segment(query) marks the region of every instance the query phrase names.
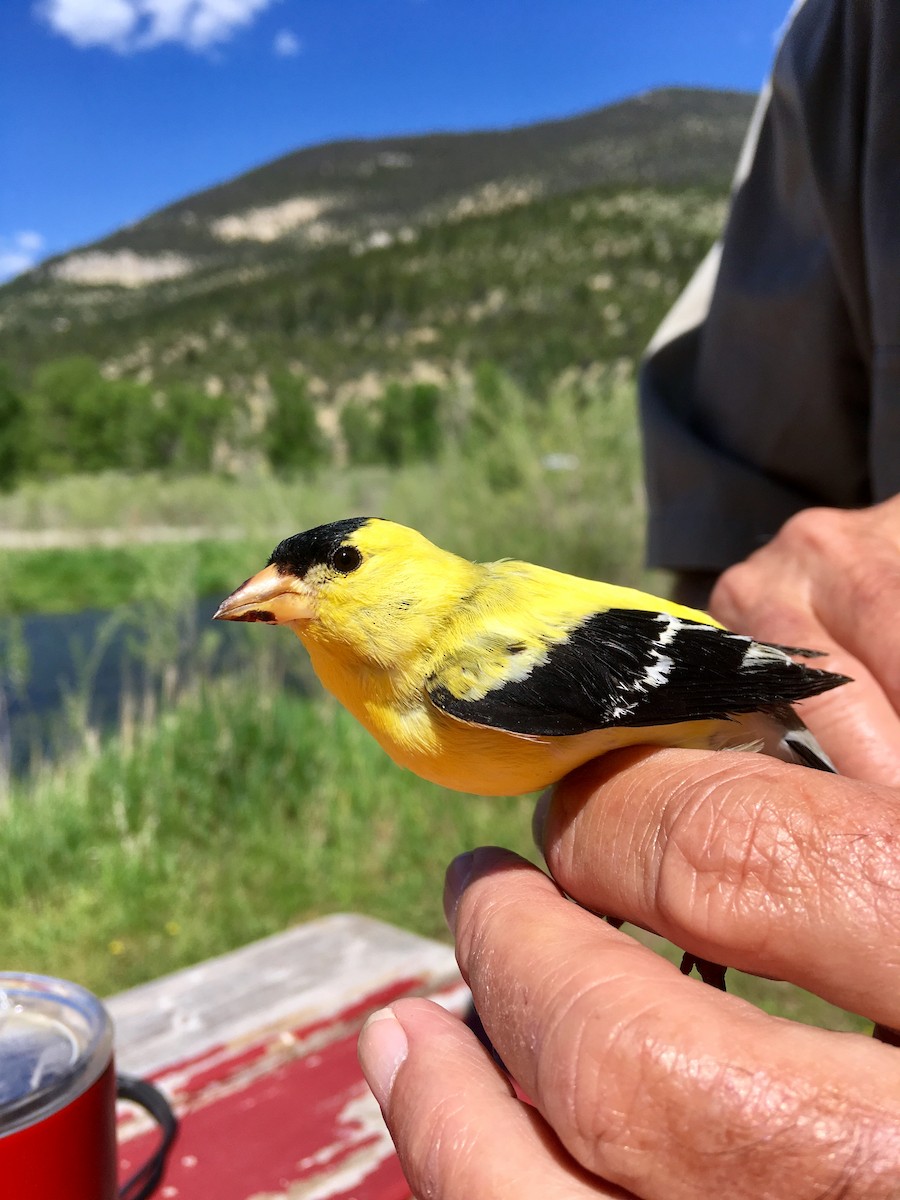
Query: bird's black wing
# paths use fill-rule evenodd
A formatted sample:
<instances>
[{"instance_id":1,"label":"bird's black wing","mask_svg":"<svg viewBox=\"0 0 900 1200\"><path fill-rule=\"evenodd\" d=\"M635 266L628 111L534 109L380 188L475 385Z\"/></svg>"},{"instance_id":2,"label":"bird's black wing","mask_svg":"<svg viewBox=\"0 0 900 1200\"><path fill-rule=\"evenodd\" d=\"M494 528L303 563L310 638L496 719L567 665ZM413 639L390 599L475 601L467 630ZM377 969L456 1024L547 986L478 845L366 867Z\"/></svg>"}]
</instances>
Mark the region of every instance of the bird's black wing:
<instances>
[{"instance_id":1,"label":"bird's black wing","mask_svg":"<svg viewBox=\"0 0 900 1200\"><path fill-rule=\"evenodd\" d=\"M612 609L589 616L561 641L547 645L544 653L525 674L522 667L521 646L505 646L509 670L497 673L494 653L490 675L479 672L475 654L465 661L465 686L448 687L447 679L459 680L460 672L439 667L425 685L432 702L445 713L467 722L529 736L561 736L609 727L648 727L780 708L848 682L848 678L795 662L790 655L805 652L754 642L751 638L668 614L628 609Z\"/></svg>"}]
</instances>

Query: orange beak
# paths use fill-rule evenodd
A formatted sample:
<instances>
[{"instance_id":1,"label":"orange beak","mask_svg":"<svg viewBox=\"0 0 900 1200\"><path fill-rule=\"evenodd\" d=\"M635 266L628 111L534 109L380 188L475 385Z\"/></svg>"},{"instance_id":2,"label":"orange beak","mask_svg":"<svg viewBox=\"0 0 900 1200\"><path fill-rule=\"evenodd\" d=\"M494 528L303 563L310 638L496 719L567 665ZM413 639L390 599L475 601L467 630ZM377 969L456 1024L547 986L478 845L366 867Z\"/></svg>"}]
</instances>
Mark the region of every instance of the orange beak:
<instances>
[{"instance_id":1,"label":"orange beak","mask_svg":"<svg viewBox=\"0 0 900 1200\"><path fill-rule=\"evenodd\" d=\"M272 564L245 582L223 601L212 619L277 624L288 624L299 621L309 621L314 615L313 596L302 580L292 575L284 575Z\"/></svg>"}]
</instances>

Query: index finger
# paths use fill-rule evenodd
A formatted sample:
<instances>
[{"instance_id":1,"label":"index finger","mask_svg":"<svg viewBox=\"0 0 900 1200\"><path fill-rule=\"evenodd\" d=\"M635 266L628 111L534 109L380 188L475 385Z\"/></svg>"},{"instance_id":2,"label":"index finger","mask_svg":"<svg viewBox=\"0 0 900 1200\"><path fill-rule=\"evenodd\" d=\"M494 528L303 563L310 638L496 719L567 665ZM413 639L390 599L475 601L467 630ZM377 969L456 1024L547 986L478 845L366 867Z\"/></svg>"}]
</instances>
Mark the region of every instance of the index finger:
<instances>
[{"instance_id":1,"label":"index finger","mask_svg":"<svg viewBox=\"0 0 900 1200\"><path fill-rule=\"evenodd\" d=\"M900 813L896 792L786 764L756 754L675 750L635 750L612 753L577 770L557 786L544 823L543 850L551 872L563 890L584 906L652 929L699 957L761 975L789 980L846 1009L895 1027L900 1021Z\"/></svg>"}]
</instances>

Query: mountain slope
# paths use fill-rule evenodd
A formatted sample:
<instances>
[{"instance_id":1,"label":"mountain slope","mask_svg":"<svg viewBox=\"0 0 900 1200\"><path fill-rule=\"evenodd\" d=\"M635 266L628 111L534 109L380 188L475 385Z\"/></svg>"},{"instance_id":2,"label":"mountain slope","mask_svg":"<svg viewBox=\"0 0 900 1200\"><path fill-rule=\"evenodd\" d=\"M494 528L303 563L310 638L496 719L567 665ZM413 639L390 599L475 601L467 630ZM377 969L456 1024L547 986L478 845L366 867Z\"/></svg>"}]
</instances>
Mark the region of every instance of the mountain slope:
<instances>
[{"instance_id":1,"label":"mountain slope","mask_svg":"<svg viewBox=\"0 0 900 1200\"><path fill-rule=\"evenodd\" d=\"M751 102L745 94L672 89L650 93L575 117L508 130L331 143L297 151L215 188L198 193L99 243L102 249L130 248L151 253L169 250L191 253L221 249L221 241L239 241L239 222L226 226L225 221L249 210L278 207L299 200L293 222L285 212L283 231L302 235L303 227L320 219L341 231L446 216L477 188L502 182L542 195L573 191L596 184L639 183L666 184L723 184L734 167L736 145L745 130ZM247 240L255 240L247 226Z\"/></svg>"},{"instance_id":2,"label":"mountain slope","mask_svg":"<svg viewBox=\"0 0 900 1200\"><path fill-rule=\"evenodd\" d=\"M22 386L43 362L88 353L109 373L163 383L180 379L246 396L258 374L285 367L314 376L328 389L371 370L408 371L414 360L425 359L442 373L489 357L535 383L572 364L635 355L721 224L727 188L752 105L748 94L672 89L648 94L569 119L502 131L341 142L301 150L161 210L109 237L44 264L0 290L0 359L9 362Z\"/></svg>"},{"instance_id":3,"label":"mountain slope","mask_svg":"<svg viewBox=\"0 0 900 1200\"><path fill-rule=\"evenodd\" d=\"M51 260L0 290L0 315L14 296L20 302L54 281L104 284L114 277L101 272L102 256L136 255L157 260L158 275L147 262L147 279L178 278L198 270L253 263L265 266L273 258L267 249L277 242L282 250L299 254L351 237L394 233L404 226L496 209L537 197L569 192L596 185L637 184L726 186L753 101L747 94L686 89L668 89L645 94L575 117L506 130L329 143L300 150L167 207L99 241Z\"/></svg>"}]
</instances>

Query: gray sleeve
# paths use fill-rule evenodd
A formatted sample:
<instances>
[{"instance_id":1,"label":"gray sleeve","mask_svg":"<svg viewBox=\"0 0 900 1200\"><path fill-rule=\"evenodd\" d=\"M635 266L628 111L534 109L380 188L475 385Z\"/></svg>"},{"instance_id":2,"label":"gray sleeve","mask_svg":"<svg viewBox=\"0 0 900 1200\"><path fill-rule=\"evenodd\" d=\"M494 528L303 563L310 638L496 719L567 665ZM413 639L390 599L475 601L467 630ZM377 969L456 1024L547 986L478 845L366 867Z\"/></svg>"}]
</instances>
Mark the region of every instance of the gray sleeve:
<instances>
[{"instance_id":1,"label":"gray sleeve","mask_svg":"<svg viewBox=\"0 0 900 1200\"><path fill-rule=\"evenodd\" d=\"M720 571L767 541L791 514L812 504L855 508L900 491L900 5L894 0L808 0L796 10L757 109L738 171L723 244L712 251L652 341L641 372L640 385L649 509L648 557L652 565L683 570Z\"/></svg>"}]
</instances>

